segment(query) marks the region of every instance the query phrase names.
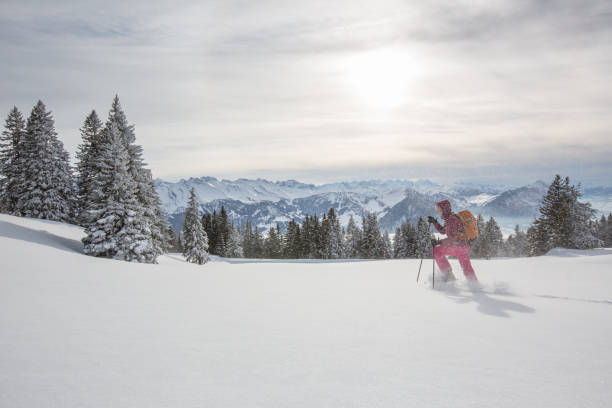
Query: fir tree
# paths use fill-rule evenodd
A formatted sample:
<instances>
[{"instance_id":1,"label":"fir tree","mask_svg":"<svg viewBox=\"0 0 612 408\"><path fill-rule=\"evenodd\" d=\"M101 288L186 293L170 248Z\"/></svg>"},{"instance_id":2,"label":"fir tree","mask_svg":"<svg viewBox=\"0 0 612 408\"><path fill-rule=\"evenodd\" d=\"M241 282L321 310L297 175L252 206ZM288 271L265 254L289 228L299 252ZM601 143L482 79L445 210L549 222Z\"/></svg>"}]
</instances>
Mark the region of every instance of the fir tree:
<instances>
[{"instance_id":1,"label":"fir tree","mask_svg":"<svg viewBox=\"0 0 612 408\"><path fill-rule=\"evenodd\" d=\"M594 236L591 226L591 222L595 212L588 203L583 203L578 200L581 196L580 188L570 184L569 176L562 180L561 175L556 175L543 199L540 209L540 216L534 223L528 232L531 255L541 255L556 247L583 249L591 248L601 245L601 241Z\"/></svg>"},{"instance_id":2,"label":"fir tree","mask_svg":"<svg viewBox=\"0 0 612 408\"><path fill-rule=\"evenodd\" d=\"M282 234L280 230L280 226L277 223L277 226L270 228L264 244L265 250L265 257L271 259L277 259L281 258L282 254Z\"/></svg>"},{"instance_id":3,"label":"fir tree","mask_svg":"<svg viewBox=\"0 0 612 408\"><path fill-rule=\"evenodd\" d=\"M392 258L393 250L392 245L388 231L385 231L383 235L384 251L384 256L382 256L386 259L388 259Z\"/></svg>"},{"instance_id":4,"label":"fir tree","mask_svg":"<svg viewBox=\"0 0 612 408\"><path fill-rule=\"evenodd\" d=\"M301 257L301 234L299 225L298 225L293 218L287 225L287 231L285 240L284 255L283 253L284 258L291 259L297 259Z\"/></svg>"},{"instance_id":5,"label":"fir tree","mask_svg":"<svg viewBox=\"0 0 612 408\"><path fill-rule=\"evenodd\" d=\"M79 146L76 156L78 161L76 169L77 173L76 181L77 191L76 195L77 199L77 223L82 226L86 226L89 221L85 218L87 204L91 199L91 195L93 180L97 175L99 170L95 164L100 154L100 149L103 142L100 138L102 129L102 123L99 119L94 109L86 118L80 132L81 132L82 142Z\"/></svg>"},{"instance_id":6,"label":"fir tree","mask_svg":"<svg viewBox=\"0 0 612 408\"><path fill-rule=\"evenodd\" d=\"M166 222L162 215L160 199L156 192L150 170L145 168L145 164L142 155L142 146L135 144L136 140L134 126L129 124L116 94L111 107L106 127L110 124L114 124L126 151L128 155L128 171L135 183L135 194L137 199L141 206L144 219L149 225L153 247L158 255L162 253L165 245L163 231L166 226Z\"/></svg>"},{"instance_id":7,"label":"fir tree","mask_svg":"<svg viewBox=\"0 0 612 408\"><path fill-rule=\"evenodd\" d=\"M612 246L612 213L610 213L607 219L607 223L605 243L606 246Z\"/></svg>"},{"instance_id":8,"label":"fir tree","mask_svg":"<svg viewBox=\"0 0 612 408\"><path fill-rule=\"evenodd\" d=\"M417 223L416 232L416 236L417 250L415 255L420 258L432 258L433 256L432 236L431 229L429 224L426 220L420 217Z\"/></svg>"},{"instance_id":9,"label":"fir tree","mask_svg":"<svg viewBox=\"0 0 612 408\"><path fill-rule=\"evenodd\" d=\"M326 259L337 259L342 257L343 253L343 232L336 214L334 208L331 207L327 215L327 225L325 229L327 237L326 242Z\"/></svg>"},{"instance_id":10,"label":"fir tree","mask_svg":"<svg viewBox=\"0 0 612 408\"><path fill-rule=\"evenodd\" d=\"M351 215L347 226L346 233L346 237L344 245L344 251L345 257L350 258L358 258L361 253L360 243L362 239L362 234L360 229L356 224L352 215Z\"/></svg>"},{"instance_id":11,"label":"fir tree","mask_svg":"<svg viewBox=\"0 0 612 408\"><path fill-rule=\"evenodd\" d=\"M92 185L91 200L85 209L88 219L95 220L88 224L85 230L86 236L83 240L85 253L94 256L108 257L120 260L155 263L157 254L152 245L149 225L144 218L142 208L134 193L136 188L135 183L128 170L129 159L115 124L111 123L107 131L108 143L102 144L97 164L99 172Z\"/></svg>"},{"instance_id":12,"label":"fir tree","mask_svg":"<svg viewBox=\"0 0 612 408\"><path fill-rule=\"evenodd\" d=\"M208 241L206 233L200 221L199 214L199 204L194 189L192 188L189 201L187 207L182 231L183 239L183 254L188 262L196 263L201 265L209 261L208 246Z\"/></svg>"},{"instance_id":13,"label":"fir tree","mask_svg":"<svg viewBox=\"0 0 612 408\"><path fill-rule=\"evenodd\" d=\"M393 254L395 258L411 258L418 257L419 251L417 237L417 230L411 225L409 221L405 221L396 231L394 242L394 252Z\"/></svg>"},{"instance_id":14,"label":"fir tree","mask_svg":"<svg viewBox=\"0 0 612 408\"><path fill-rule=\"evenodd\" d=\"M483 244L484 250L482 255L488 259L498 256L503 244L503 236L500 228L494 218L490 217L489 221L486 223L484 232L483 237Z\"/></svg>"},{"instance_id":15,"label":"fir tree","mask_svg":"<svg viewBox=\"0 0 612 408\"><path fill-rule=\"evenodd\" d=\"M53 117L42 102L38 101L28 119L25 133L19 149L19 163L21 174L15 185L15 191L19 196L13 213L27 217L61 221L71 221L74 213L75 193L73 188L72 173L69 163L69 156L62 143L57 137L54 127Z\"/></svg>"},{"instance_id":16,"label":"fir tree","mask_svg":"<svg viewBox=\"0 0 612 408\"><path fill-rule=\"evenodd\" d=\"M25 121L19 110L15 106L9 113L5 123L5 129L0 136L0 211L11 214L15 213L16 207L19 197L20 192L18 188L22 172L21 169L23 165L20 161L21 155L20 151L23 140L25 136Z\"/></svg>"},{"instance_id":17,"label":"fir tree","mask_svg":"<svg viewBox=\"0 0 612 408\"><path fill-rule=\"evenodd\" d=\"M368 213L363 217L362 222L363 235L360 243L361 253L361 257L368 259L380 259L385 257L385 244L382 237L376 215L371 213Z\"/></svg>"},{"instance_id":18,"label":"fir tree","mask_svg":"<svg viewBox=\"0 0 612 408\"><path fill-rule=\"evenodd\" d=\"M513 234L509 236L506 242L506 255L513 257L524 257L529 255L529 244L527 235L525 232L521 231L519 225L516 225L515 229Z\"/></svg>"},{"instance_id":19,"label":"fir tree","mask_svg":"<svg viewBox=\"0 0 612 408\"><path fill-rule=\"evenodd\" d=\"M477 223L479 234L477 238L471 242L470 249L471 256L474 258L478 258L485 257L486 249L486 239L487 239L485 231L486 229L486 224L483 217L480 213L477 217Z\"/></svg>"},{"instance_id":20,"label":"fir tree","mask_svg":"<svg viewBox=\"0 0 612 408\"><path fill-rule=\"evenodd\" d=\"M234 226L233 222L229 227L228 243L227 256L233 258L239 258L244 257L244 251L242 245L242 238L240 235L240 230Z\"/></svg>"}]
</instances>

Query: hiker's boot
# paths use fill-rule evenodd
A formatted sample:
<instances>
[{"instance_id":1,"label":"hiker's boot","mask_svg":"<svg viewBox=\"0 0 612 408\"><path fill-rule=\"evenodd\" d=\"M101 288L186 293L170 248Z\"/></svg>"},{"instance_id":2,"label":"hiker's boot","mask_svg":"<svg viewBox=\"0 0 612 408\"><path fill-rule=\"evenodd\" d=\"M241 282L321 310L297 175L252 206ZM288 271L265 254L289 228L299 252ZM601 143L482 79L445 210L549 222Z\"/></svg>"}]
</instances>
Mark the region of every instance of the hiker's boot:
<instances>
[{"instance_id":1,"label":"hiker's boot","mask_svg":"<svg viewBox=\"0 0 612 408\"><path fill-rule=\"evenodd\" d=\"M457 280L452 272L450 269L446 271L440 271L441 273L441 281L444 282L451 282Z\"/></svg>"}]
</instances>

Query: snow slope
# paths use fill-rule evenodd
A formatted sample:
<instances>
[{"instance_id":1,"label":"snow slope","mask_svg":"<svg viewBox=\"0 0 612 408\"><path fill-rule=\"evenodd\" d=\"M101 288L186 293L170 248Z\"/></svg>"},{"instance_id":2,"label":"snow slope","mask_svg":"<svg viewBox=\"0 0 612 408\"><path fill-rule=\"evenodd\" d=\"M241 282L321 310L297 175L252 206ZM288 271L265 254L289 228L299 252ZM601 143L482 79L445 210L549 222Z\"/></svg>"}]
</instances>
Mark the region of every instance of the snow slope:
<instances>
[{"instance_id":1,"label":"snow slope","mask_svg":"<svg viewBox=\"0 0 612 408\"><path fill-rule=\"evenodd\" d=\"M88 257L80 254L80 228L56 223L0 215L0 407L13 407L513 407L608 407L612 398L612 318L612 250L574 251L555 250L549 256L526 259L500 259L474 262L483 289L470 289L463 283L430 289L431 261L426 259L420 285L415 283L418 260L335 262L276 262L218 259L204 266L186 264L178 254L162 257L158 265L142 265Z\"/></svg>"}]
</instances>

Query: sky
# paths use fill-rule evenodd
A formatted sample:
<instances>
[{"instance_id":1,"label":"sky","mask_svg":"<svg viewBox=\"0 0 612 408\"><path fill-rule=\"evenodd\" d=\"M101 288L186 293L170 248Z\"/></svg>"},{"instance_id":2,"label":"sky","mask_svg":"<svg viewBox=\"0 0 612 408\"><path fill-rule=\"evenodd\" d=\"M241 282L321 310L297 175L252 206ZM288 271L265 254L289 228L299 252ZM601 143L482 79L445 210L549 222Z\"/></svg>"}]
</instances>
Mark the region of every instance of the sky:
<instances>
[{"instance_id":1,"label":"sky","mask_svg":"<svg viewBox=\"0 0 612 408\"><path fill-rule=\"evenodd\" d=\"M0 111L5 116L14 104L27 116L38 98L54 113L59 136L73 157L80 140L79 128L92 108L104 119L117 93L155 177L171 180L193 177L292 179L313 183L363 179L422 179L520 185L540 179L548 181L558 172L586 185L612 183L612 1L528 1L514 0L404 1L386 0L232 1L4 1L0 2Z\"/></svg>"}]
</instances>

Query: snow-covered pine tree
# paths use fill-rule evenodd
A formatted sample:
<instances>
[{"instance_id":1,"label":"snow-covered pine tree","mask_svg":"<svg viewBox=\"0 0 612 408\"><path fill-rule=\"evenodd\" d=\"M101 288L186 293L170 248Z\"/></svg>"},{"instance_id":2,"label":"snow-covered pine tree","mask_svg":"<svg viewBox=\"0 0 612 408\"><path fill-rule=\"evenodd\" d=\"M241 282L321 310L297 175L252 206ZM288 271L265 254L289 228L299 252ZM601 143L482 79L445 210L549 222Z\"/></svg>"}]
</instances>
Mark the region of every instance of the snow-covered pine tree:
<instances>
[{"instance_id":1,"label":"snow-covered pine tree","mask_svg":"<svg viewBox=\"0 0 612 408\"><path fill-rule=\"evenodd\" d=\"M128 154L128 171L134 180L136 188L135 193L136 197L142 208L144 220L149 224L154 251L159 255L164 252L164 247L167 246L163 232L167 225L167 221L163 218L161 208L161 202L154 186L152 175L149 169L145 168L145 164L142 155L142 146L135 144L136 140L134 126L129 124L116 94L111 107L106 127L114 123L126 150Z\"/></svg>"},{"instance_id":2,"label":"snow-covered pine tree","mask_svg":"<svg viewBox=\"0 0 612 408\"><path fill-rule=\"evenodd\" d=\"M383 233L384 253L384 259L388 259L392 258L393 251L393 247L391 241L388 231L385 230L384 235Z\"/></svg>"},{"instance_id":3,"label":"snow-covered pine tree","mask_svg":"<svg viewBox=\"0 0 612 408\"><path fill-rule=\"evenodd\" d=\"M541 255L556 247L583 249L591 248L601 245L601 241L595 237L591 228L591 223L594 213L589 203L583 203L578 200L581 196L580 188L570 184L569 176L562 180L560 175L556 175L543 199L540 209L540 217L536 219L528 232L531 255Z\"/></svg>"},{"instance_id":4,"label":"snow-covered pine tree","mask_svg":"<svg viewBox=\"0 0 612 408\"><path fill-rule=\"evenodd\" d=\"M85 230L86 236L83 240L85 253L93 256L106 257L122 260L152 263L156 261L157 253L154 248L151 239L150 225L144 216L142 208L135 194L136 184L129 173L129 158L115 123L111 122L105 130L107 142L100 145L100 155L96 164L99 172L92 183L91 200L85 210L90 221Z\"/></svg>"},{"instance_id":5,"label":"snow-covered pine tree","mask_svg":"<svg viewBox=\"0 0 612 408\"><path fill-rule=\"evenodd\" d=\"M233 223L229 225L228 255L226 256L233 258L240 258L244 257L244 251L242 247L242 239L239 228L236 228Z\"/></svg>"},{"instance_id":6,"label":"snow-covered pine tree","mask_svg":"<svg viewBox=\"0 0 612 408\"><path fill-rule=\"evenodd\" d=\"M360 257L361 251L360 247L360 243L362 239L362 232L356 224L352 215L351 215L347 226L346 233L346 237L344 243L344 256L347 258L356 258Z\"/></svg>"},{"instance_id":7,"label":"snow-covered pine tree","mask_svg":"<svg viewBox=\"0 0 612 408\"><path fill-rule=\"evenodd\" d=\"M417 239L417 232L410 222L406 221L396 230L396 234L394 240L394 258L410 258L417 257L418 250Z\"/></svg>"},{"instance_id":8,"label":"snow-covered pine tree","mask_svg":"<svg viewBox=\"0 0 612 408\"><path fill-rule=\"evenodd\" d=\"M284 252L283 257L289 259L297 259L301 257L301 233L300 228L296 221L293 219L289 221L287 227L287 231L285 241Z\"/></svg>"},{"instance_id":9,"label":"snow-covered pine tree","mask_svg":"<svg viewBox=\"0 0 612 408\"><path fill-rule=\"evenodd\" d=\"M302 234L301 238L302 246L301 252L303 257L310 259L314 259L318 258L318 251L320 239L320 225L316 216L312 216L306 215L302 224Z\"/></svg>"},{"instance_id":10,"label":"snow-covered pine tree","mask_svg":"<svg viewBox=\"0 0 612 408\"><path fill-rule=\"evenodd\" d=\"M480 213L477 217L477 222L479 233L478 237L472 241L470 247L471 247L470 252L472 258L480 258L485 257L486 248L486 240L487 240L485 232L486 228L486 223L483 216Z\"/></svg>"},{"instance_id":11,"label":"snow-covered pine tree","mask_svg":"<svg viewBox=\"0 0 612 408\"><path fill-rule=\"evenodd\" d=\"M5 124L5 129L0 136L0 211L12 214L14 213L19 196L18 186L20 177L22 174L20 159L20 145L24 138L25 134L25 120L17 107L13 107L7 117Z\"/></svg>"},{"instance_id":12,"label":"snow-covered pine tree","mask_svg":"<svg viewBox=\"0 0 612 408\"><path fill-rule=\"evenodd\" d=\"M278 223L276 227L271 227L268 232L268 236L266 237L264 245L265 247L265 257L271 259L277 259L281 258L282 254L282 236Z\"/></svg>"},{"instance_id":13,"label":"snow-covered pine tree","mask_svg":"<svg viewBox=\"0 0 612 408\"><path fill-rule=\"evenodd\" d=\"M258 227L257 226L254 228L253 239L253 247L254 257L257 258L264 258L265 256L265 247L264 245L265 241L263 236Z\"/></svg>"},{"instance_id":14,"label":"snow-covered pine tree","mask_svg":"<svg viewBox=\"0 0 612 408\"><path fill-rule=\"evenodd\" d=\"M85 209L91 199L92 181L98 173L98 169L96 166L96 161L100 154L102 123L98 117L96 112L93 110L86 118L80 131L81 133L82 141L78 148L76 155L78 161L76 168L77 173L76 180L77 191L76 195L77 199L77 223L82 226L87 226L89 221L86 218L86 213Z\"/></svg>"},{"instance_id":15,"label":"snow-covered pine tree","mask_svg":"<svg viewBox=\"0 0 612 408\"><path fill-rule=\"evenodd\" d=\"M20 156L18 162L22 171L15 185L15 191L18 195L14 213L27 217L45 219L57 221L71 221L74 215L75 193L73 186L73 177L69 162L69 156L62 143L57 137L51 112L47 111L41 100L34 107L28 119L24 136L19 149Z\"/></svg>"},{"instance_id":16,"label":"snow-covered pine tree","mask_svg":"<svg viewBox=\"0 0 612 408\"><path fill-rule=\"evenodd\" d=\"M360 245L362 252L361 257L368 259L381 259L385 257L385 246L376 215L377 214L369 213L363 217L362 223L363 233Z\"/></svg>"},{"instance_id":17,"label":"snow-covered pine tree","mask_svg":"<svg viewBox=\"0 0 612 408\"><path fill-rule=\"evenodd\" d=\"M596 213L592 208L590 203L579 202L581 195L580 186L570 186L570 209L569 213L570 223L570 230L568 242L570 248L583 249L589 249L603 246L603 241L595 236L595 232L592 226L592 221ZM567 182L569 185L569 178Z\"/></svg>"},{"instance_id":18,"label":"snow-covered pine tree","mask_svg":"<svg viewBox=\"0 0 612 408\"><path fill-rule=\"evenodd\" d=\"M335 209L331 207L327 215L327 239L326 246L327 244L326 257L329 259L338 259L342 257L343 253L342 249L343 247L343 232L336 214Z\"/></svg>"},{"instance_id":19,"label":"snow-covered pine tree","mask_svg":"<svg viewBox=\"0 0 612 408\"><path fill-rule=\"evenodd\" d=\"M536 219L531 226L527 229L527 235L529 247L529 256L538 256L546 254L552 247L551 242L550 234L544 223L542 223L540 219Z\"/></svg>"},{"instance_id":20,"label":"snow-covered pine tree","mask_svg":"<svg viewBox=\"0 0 612 408\"><path fill-rule=\"evenodd\" d=\"M606 215L602 215L599 221L597 222L595 227L596 231L596 235L602 242L604 246L607 244L607 220L605 216Z\"/></svg>"},{"instance_id":21,"label":"snow-covered pine tree","mask_svg":"<svg viewBox=\"0 0 612 408\"><path fill-rule=\"evenodd\" d=\"M516 225L515 228L514 233L510 235L506 241L505 246L505 251L507 256L514 257L524 257L529 255L529 245L527 235L525 232L521 231L519 225Z\"/></svg>"},{"instance_id":22,"label":"snow-covered pine tree","mask_svg":"<svg viewBox=\"0 0 612 408\"><path fill-rule=\"evenodd\" d=\"M227 257L229 252L230 242L230 224L228 216L224 206L222 206L219 214L216 218L215 222L217 235L214 254L224 257Z\"/></svg>"},{"instance_id":23,"label":"snow-covered pine tree","mask_svg":"<svg viewBox=\"0 0 612 408\"><path fill-rule=\"evenodd\" d=\"M399 228L396 228L395 234L393 242L393 258L402 258L406 251L405 250L405 246L404 241L402 235L401 227L397 227Z\"/></svg>"},{"instance_id":24,"label":"snow-covered pine tree","mask_svg":"<svg viewBox=\"0 0 612 408\"><path fill-rule=\"evenodd\" d=\"M418 257L429 258L433 257L432 235L429 223L420 216L417 223L416 232L416 236L417 250L415 254Z\"/></svg>"},{"instance_id":25,"label":"snow-covered pine tree","mask_svg":"<svg viewBox=\"0 0 612 408\"><path fill-rule=\"evenodd\" d=\"M488 259L498 256L503 244L503 236L500 228L496 221L492 216L489 220L485 225L484 238L484 244L485 250L483 255Z\"/></svg>"},{"instance_id":26,"label":"snow-covered pine tree","mask_svg":"<svg viewBox=\"0 0 612 408\"><path fill-rule=\"evenodd\" d=\"M208 239L205 231L200 221L199 212L199 204L194 189L192 188L189 201L187 207L182 231L183 239L183 254L188 262L196 263L201 265L209 261L208 246Z\"/></svg>"},{"instance_id":27,"label":"snow-covered pine tree","mask_svg":"<svg viewBox=\"0 0 612 408\"><path fill-rule=\"evenodd\" d=\"M611 212L608 216L607 221L607 225L605 243L606 247L608 247L612 246L612 214Z\"/></svg>"}]
</instances>

